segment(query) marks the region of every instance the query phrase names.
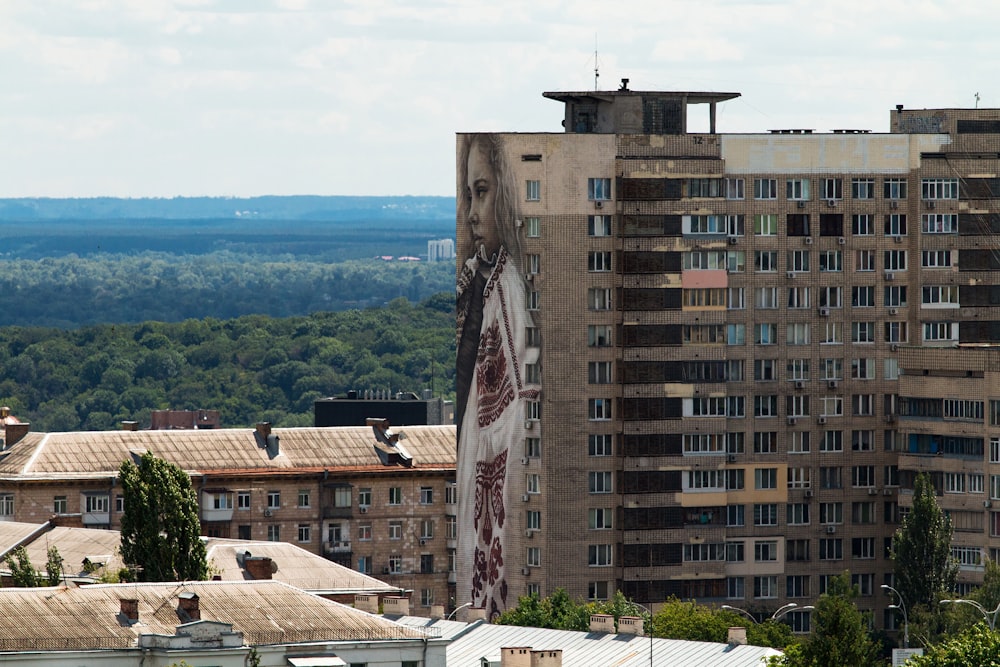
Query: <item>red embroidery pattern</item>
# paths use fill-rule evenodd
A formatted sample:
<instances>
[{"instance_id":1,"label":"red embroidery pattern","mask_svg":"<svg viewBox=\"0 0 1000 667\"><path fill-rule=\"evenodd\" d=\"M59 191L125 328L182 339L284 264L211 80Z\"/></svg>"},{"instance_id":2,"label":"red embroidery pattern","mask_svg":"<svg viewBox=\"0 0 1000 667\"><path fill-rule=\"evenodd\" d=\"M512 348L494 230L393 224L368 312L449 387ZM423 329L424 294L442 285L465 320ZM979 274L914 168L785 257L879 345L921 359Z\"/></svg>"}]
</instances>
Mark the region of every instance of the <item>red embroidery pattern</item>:
<instances>
[{"instance_id":1,"label":"red embroidery pattern","mask_svg":"<svg viewBox=\"0 0 1000 667\"><path fill-rule=\"evenodd\" d=\"M507 585L503 575L504 559L500 535L494 535L494 521L498 529L502 529L505 522L505 510L503 497L504 479L506 468L507 450L504 450L490 461L477 461L473 517L478 541L474 554L471 600L475 602L482 598L484 606L487 598L491 600L490 615L491 619L498 614L501 608L498 604L495 596L489 593L499 585L499 592L502 604L502 608L506 608ZM485 546L488 552L480 548L479 544Z\"/></svg>"},{"instance_id":2,"label":"red embroidery pattern","mask_svg":"<svg viewBox=\"0 0 1000 667\"><path fill-rule=\"evenodd\" d=\"M509 376L507 358L503 348L499 322L495 319L481 334L478 354L476 379L478 398L478 424L480 428L488 426L497 420L507 406L514 400L515 392Z\"/></svg>"}]
</instances>

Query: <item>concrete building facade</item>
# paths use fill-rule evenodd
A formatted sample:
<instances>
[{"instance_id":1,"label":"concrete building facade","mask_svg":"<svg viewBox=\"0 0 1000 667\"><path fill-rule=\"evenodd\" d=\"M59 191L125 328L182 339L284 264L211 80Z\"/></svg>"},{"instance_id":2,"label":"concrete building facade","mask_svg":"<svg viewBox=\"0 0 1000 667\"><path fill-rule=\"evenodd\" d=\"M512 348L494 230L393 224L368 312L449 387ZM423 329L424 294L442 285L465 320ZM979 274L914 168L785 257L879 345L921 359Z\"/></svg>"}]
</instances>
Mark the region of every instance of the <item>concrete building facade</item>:
<instances>
[{"instance_id":1,"label":"concrete building facade","mask_svg":"<svg viewBox=\"0 0 1000 667\"><path fill-rule=\"evenodd\" d=\"M474 548L459 550L457 600L493 609L509 607L522 594L565 588L575 597L602 599L619 589L638 602L656 604L671 595L765 611L789 602L811 604L831 577L849 569L861 592L858 605L873 612L889 603L879 585L893 582L886 546L905 508L901 484L900 352L906 346L935 349L1000 340L997 232L1000 228L1000 109L892 110L889 131L793 129L734 135L716 132L716 107L739 94L629 91L626 80L619 91L544 93L565 106L563 133L458 134L459 401L459 498L492 493L504 518L501 536L488 508L459 506L459 533L479 531ZM687 114L696 104L709 107L710 133L687 133ZM494 573L485 537L504 552L503 570ZM808 630L808 612L791 612L793 629ZM487 518L495 530L482 535Z\"/></svg>"}]
</instances>

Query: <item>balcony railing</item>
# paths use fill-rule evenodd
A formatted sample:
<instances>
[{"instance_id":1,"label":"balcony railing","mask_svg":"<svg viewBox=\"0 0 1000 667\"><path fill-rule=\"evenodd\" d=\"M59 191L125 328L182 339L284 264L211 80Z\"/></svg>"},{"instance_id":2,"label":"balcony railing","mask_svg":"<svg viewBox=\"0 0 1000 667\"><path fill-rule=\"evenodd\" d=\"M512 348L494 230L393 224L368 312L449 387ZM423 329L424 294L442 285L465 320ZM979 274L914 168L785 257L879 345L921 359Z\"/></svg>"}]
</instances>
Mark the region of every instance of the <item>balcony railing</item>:
<instances>
[{"instance_id":1,"label":"balcony railing","mask_svg":"<svg viewBox=\"0 0 1000 667\"><path fill-rule=\"evenodd\" d=\"M351 541L334 541L332 542L324 542L324 549L326 553L346 553L351 551Z\"/></svg>"}]
</instances>

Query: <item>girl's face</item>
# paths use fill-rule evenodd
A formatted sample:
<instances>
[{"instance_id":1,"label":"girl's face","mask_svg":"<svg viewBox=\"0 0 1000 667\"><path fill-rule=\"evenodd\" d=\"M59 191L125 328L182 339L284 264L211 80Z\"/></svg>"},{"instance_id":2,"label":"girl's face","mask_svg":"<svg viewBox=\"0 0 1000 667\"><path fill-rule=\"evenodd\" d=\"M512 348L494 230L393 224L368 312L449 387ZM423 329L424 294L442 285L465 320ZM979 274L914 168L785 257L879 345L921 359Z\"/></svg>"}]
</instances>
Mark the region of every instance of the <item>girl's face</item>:
<instances>
[{"instance_id":1,"label":"girl's face","mask_svg":"<svg viewBox=\"0 0 1000 667\"><path fill-rule=\"evenodd\" d=\"M501 244L495 217L495 203L498 185L484 142L475 140L469 154L467 169L467 195L469 202L469 221L475 253L481 261L491 265L495 263Z\"/></svg>"}]
</instances>

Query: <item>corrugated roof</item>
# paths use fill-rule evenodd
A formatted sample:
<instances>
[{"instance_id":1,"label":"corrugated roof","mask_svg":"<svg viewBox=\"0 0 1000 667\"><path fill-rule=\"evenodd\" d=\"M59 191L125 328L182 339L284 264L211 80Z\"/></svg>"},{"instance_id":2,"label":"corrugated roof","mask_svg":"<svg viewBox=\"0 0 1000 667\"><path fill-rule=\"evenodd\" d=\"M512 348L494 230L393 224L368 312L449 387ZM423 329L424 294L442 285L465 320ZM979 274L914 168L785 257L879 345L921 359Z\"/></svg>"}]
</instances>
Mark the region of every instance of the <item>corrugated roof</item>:
<instances>
[{"instance_id":1,"label":"corrugated roof","mask_svg":"<svg viewBox=\"0 0 1000 667\"><path fill-rule=\"evenodd\" d=\"M652 642L648 636L569 631L527 627L495 625L482 622L467 624L409 616L396 619L401 623L418 628L439 628L444 639L452 638L447 648L447 662L450 667L481 667L481 658L498 660L503 647L530 647L535 650L558 649L562 651L562 663L567 666L586 665L599 665L603 667L645 667L651 665L662 667L759 667L765 657L781 655L779 650L763 647L742 645L731 647L727 644L654 638ZM465 626L465 631L459 630L458 625ZM650 656L651 645L653 658L651 663Z\"/></svg>"},{"instance_id":2,"label":"corrugated roof","mask_svg":"<svg viewBox=\"0 0 1000 667\"><path fill-rule=\"evenodd\" d=\"M413 639L426 637L428 633L313 595L276 581L251 582L204 582L99 585L71 588L0 589L0 651L31 650L70 650L135 647L139 634L153 633L173 635L177 625L190 621L178 614L178 594L195 593L199 598L201 620L231 623L234 631L242 632L246 643L252 645L322 641ZM139 623L130 626L120 620L121 599L138 600Z\"/></svg>"},{"instance_id":3,"label":"corrugated roof","mask_svg":"<svg viewBox=\"0 0 1000 667\"><path fill-rule=\"evenodd\" d=\"M267 450L259 446L254 429L231 429L29 433L0 459L0 479L63 478L85 478L116 475L121 462L135 452L150 451L156 456L178 465L190 474L227 472L251 474L332 470L375 471L396 469L381 465L374 450L375 439L371 427L291 428L273 428L272 434L278 436L280 453L271 459ZM413 456L415 469L454 469L456 462L456 426L440 426L409 426L401 429L407 438L402 443Z\"/></svg>"}]
</instances>

